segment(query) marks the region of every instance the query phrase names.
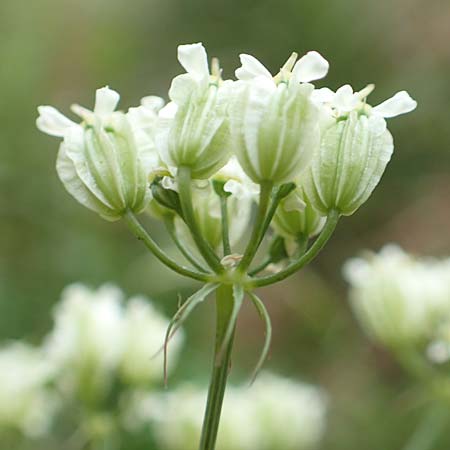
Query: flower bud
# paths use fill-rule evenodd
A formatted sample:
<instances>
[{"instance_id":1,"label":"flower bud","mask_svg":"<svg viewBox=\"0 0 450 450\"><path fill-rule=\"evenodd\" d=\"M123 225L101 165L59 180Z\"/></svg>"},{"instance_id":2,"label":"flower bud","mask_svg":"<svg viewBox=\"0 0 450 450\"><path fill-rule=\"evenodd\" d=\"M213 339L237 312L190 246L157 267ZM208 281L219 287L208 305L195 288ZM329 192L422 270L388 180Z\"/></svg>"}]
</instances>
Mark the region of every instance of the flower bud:
<instances>
[{"instance_id":1,"label":"flower bud","mask_svg":"<svg viewBox=\"0 0 450 450\"><path fill-rule=\"evenodd\" d=\"M202 44L180 45L178 51L178 59L188 73L177 76L173 81L169 93L169 98L173 101L160 111L160 119L158 129L156 133L156 143L162 158L168 166L180 167L184 166L189 167L193 178L202 179L207 178L223 166L227 161L230 155L229 130L227 115L230 81L222 82L219 71L210 76L206 52Z\"/></svg>"},{"instance_id":2,"label":"flower bud","mask_svg":"<svg viewBox=\"0 0 450 450\"><path fill-rule=\"evenodd\" d=\"M195 216L203 236L213 249L220 249L222 242L222 224L220 198L213 188L212 182L202 186L200 185L194 186L193 193L193 203ZM230 244L234 245L240 240L249 225L251 213L251 205L255 197L241 193L237 194L232 194L227 197L229 232ZM177 232L182 240L186 242L189 246L194 247L188 228L180 218L176 217L175 223Z\"/></svg>"},{"instance_id":3,"label":"flower bud","mask_svg":"<svg viewBox=\"0 0 450 450\"><path fill-rule=\"evenodd\" d=\"M320 146L305 177L303 186L308 199L317 210L325 215L332 209L337 209L341 215L351 215L367 200L380 180L393 152L393 139L386 126L385 118L412 111L417 105L406 92L399 93L379 106L373 108L366 103L365 98L373 89L373 84L354 94L351 87L347 85L334 92L326 88L315 92L315 101L321 101L323 110L328 111L329 124L323 132Z\"/></svg>"},{"instance_id":4,"label":"flower bud","mask_svg":"<svg viewBox=\"0 0 450 450\"><path fill-rule=\"evenodd\" d=\"M232 103L230 110L230 119L233 148L245 172L256 184L269 181L279 184L292 181L302 171L308 167L314 151L319 143L318 109L310 97L315 87L307 82L323 77L328 69L328 63L317 53L311 52L298 61L292 69L296 56L290 58L277 76L273 78L264 66L254 58L248 55L241 55L242 66L235 72L239 80L235 85Z\"/></svg>"},{"instance_id":5,"label":"flower bud","mask_svg":"<svg viewBox=\"0 0 450 450\"><path fill-rule=\"evenodd\" d=\"M135 137L133 126L126 114L114 111L119 100L119 94L107 88L103 88L96 91L96 103L93 113L75 104L73 110L85 120L79 125L66 118L55 109L48 106L42 106L38 108L40 115L37 121L38 128L45 133L63 138L58 155L56 167L59 176L68 192L82 204L108 220L118 220L128 209L138 214L145 208L151 196L148 186L147 178L154 160L151 147L140 139L138 143Z\"/></svg>"},{"instance_id":6,"label":"flower bud","mask_svg":"<svg viewBox=\"0 0 450 450\"><path fill-rule=\"evenodd\" d=\"M279 235L291 240L295 240L302 236L307 237L313 237L321 231L325 222L325 218L315 210L309 202L305 202L304 195L301 189L298 188L281 201L273 220L272 225L274 229Z\"/></svg>"}]
</instances>

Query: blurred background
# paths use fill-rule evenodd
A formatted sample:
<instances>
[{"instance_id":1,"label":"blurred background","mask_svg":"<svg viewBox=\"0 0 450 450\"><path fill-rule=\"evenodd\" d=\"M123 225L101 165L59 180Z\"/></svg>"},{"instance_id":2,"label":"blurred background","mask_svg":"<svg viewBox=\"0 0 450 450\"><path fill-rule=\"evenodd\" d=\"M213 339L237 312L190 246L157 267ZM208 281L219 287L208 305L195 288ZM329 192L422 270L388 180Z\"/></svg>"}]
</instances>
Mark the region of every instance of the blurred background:
<instances>
[{"instance_id":1,"label":"blurred background","mask_svg":"<svg viewBox=\"0 0 450 450\"><path fill-rule=\"evenodd\" d=\"M129 296L140 292L150 297L170 316L176 311L177 294L188 295L196 286L169 273L135 240L121 223L107 223L71 199L58 181L54 166L57 148L55 140L36 131L36 106L50 103L66 113L73 101L91 108L95 89L107 84L122 93L121 108L137 105L142 96L152 94L166 97L171 78L182 71L176 60L176 46L181 43L203 42L210 54L219 57L226 77L231 77L239 64L238 54L244 52L254 55L275 72L294 49L301 55L314 48L330 61L329 77L316 84L334 89L349 82L357 90L372 82L378 87L369 100L375 105L404 88L418 101L417 111L389 123L397 148L380 186L365 205L353 216L342 220L330 244L312 265L286 282L260 292L273 319L274 339L267 368L277 373L323 386L331 397L327 431L321 449L399 449L414 429L420 412L409 399L410 380L388 353L368 342L349 312L341 269L343 262L364 248L377 249L387 242L399 242L407 251L437 256L450 254L450 24L450 2L443 0L343 0L336 2L321 0L250 1L182 0L41 0L37 2L0 0L0 124L0 339L20 338L37 344L51 326L51 310L65 285L79 280L93 286L114 280ZM170 383L193 380L206 383L209 374L213 318L212 304L204 304L186 327L186 347ZM256 360L264 332L254 311L246 306L241 314L231 379L237 381L246 380ZM170 241L156 223L152 233L168 246ZM449 449L450 433L443 436L435 449Z\"/></svg>"}]
</instances>

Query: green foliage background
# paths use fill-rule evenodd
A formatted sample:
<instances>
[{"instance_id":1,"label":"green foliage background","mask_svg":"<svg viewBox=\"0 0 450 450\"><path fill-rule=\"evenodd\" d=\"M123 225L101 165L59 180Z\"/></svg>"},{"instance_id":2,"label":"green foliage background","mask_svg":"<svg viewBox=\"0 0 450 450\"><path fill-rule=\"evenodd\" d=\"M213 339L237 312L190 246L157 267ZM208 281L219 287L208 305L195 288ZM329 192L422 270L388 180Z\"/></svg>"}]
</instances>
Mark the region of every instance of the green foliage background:
<instances>
[{"instance_id":1,"label":"green foliage background","mask_svg":"<svg viewBox=\"0 0 450 450\"><path fill-rule=\"evenodd\" d=\"M279 373L321 384L330 394L329 426L323 449L399 449L414 429L422 410L414 406L411 381L387 353L369 343L354 321L346 304L346 287L340 274L343 261L363 248L377 249L386 242L398 242L410 251L435 255L450 255L450 53L450 2L435 0L285 0L229 0L78 0L0 1L0 339L21 338L37 343L51 325L51 308L65 285L78 280L95 286L113 280L129 294L143 293L155 299L169 314L175 311L178 291L186 296L195 286L170 274L133 239L122 224L105 222L73 201L60 185L55 172L56 141L39 133L34 126L37 104L52 104L67 112L72 101L91 107L95 88L107 84L122 93L122 108L137 104L141 96L152 94L165 96L172 77L181 72L176 59L177 44L203 41L210 55L219 56L227 78L233 75L241 52L253 53L275 72L294 49L299 53L318 49L330 62L330 74L321 84L336 88L348 82L358 89L373 81L378 87L369 100L375 105L399 90L407 89L420 104L416 112L389 122L397 148L383 180L369 201L354 216L343 219L331 243L311 267L288 281L261 292L273 317L275 337L267 367ZM207 380L213 320L211 305L204 305L188 327L188 345L173 381L188 379ZM262 329L252 309L245 307L240 322L232 379L244 379L254 363L262 340ZM435 449L449 449L450 431ZM154 224L154 233L169 244L159 225Z\"/></svg>"}]
</instances>

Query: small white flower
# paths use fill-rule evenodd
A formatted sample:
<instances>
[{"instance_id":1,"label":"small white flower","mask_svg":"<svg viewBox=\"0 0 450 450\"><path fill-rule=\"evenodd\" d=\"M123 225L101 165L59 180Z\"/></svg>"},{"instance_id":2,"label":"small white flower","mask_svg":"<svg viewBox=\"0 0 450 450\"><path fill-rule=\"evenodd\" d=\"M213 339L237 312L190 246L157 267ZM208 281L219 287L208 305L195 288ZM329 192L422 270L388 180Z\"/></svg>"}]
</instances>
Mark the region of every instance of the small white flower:
<instances>
[{"instance_id":1,"label":"small white flower","mask_svg":"<svg viewBox=\"0 0 450 450\"><path fill-rule=\"evenodd\" d=\"M229 132L227 113L231 81L221 81L220 70L213 65L213 71L210 75L206 52L202 44L198 43L189 45L182 45L178 47L178 58L187 73L178 76L173 80L169 91L170 103L160 110L158 129L156 135L156 145L164 162L169 166L177 167L185 166L190 168L193 178L206 179L226 163L230 155Z\"/></svg>"},{"instance_id":2,"label":"small white flower","mask_svg":"<svg viewBox=\"0 0 450 450\"><path fill-rule=\"evenodd\" d=\"M325 76L329 65L317 52L310 52L295 63L296 53L290 58L275 77L258 61L249 55L241 55L242 66L235 72L238 79L233 89L233 99L230 110L230 119L233 147L242 167L250 178L256 183L271 181L277 184L291 181L308 167L315 149L319 144L319 110L311 98L314 86L306 82Z\"/></svg>"},{"instance_id":3,"label":"small white flower","mask_svg":"<svg viewBox=\"0 0 450 450\"><path fill-rule=\"evenodd\" d=\"M83 119L83 123L79 125L66 118L54 108L49 106L40 106L37 127L43 132L63 139L58 155L56 168L59 176L67 191L83 205L99 214L107 220L117 220L129 209L137 213L143 210L150 199L147 177L155 160L153 147L141 135L135 136L136 128L132 126L129 119L133 116L114 111L119 101L119 94L108 88L97 89L94 111L90 111L77 105L72 106L72 110Z\"/></svg>"}]
</instances>

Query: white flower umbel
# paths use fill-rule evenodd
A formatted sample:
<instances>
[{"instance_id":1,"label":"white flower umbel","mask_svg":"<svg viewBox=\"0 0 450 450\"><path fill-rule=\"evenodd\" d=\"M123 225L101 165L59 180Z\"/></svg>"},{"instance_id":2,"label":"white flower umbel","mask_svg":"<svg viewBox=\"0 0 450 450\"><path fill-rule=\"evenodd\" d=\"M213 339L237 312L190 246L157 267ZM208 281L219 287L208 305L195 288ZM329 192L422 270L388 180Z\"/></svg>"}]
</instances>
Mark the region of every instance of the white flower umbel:
<instances>
[{"instance_id":1,"label":"white flower umbel","mask_svg":"<svg viewBox=\"0 0 450 450\"><path fill-rule=\"evenodd\" d=\"M217 445L218 450L270 450L274 449L293 450L304 450L316 447L325 431L326 401L323 393L317 388L269 374L261 374L252 387L232 387L227 391ZM203 409L206 392L191 386L183 386L168 394L162 394L158 396L141 394L136 397L127 414L129 424L134 426L151 423L161 447L168 450L196 450L201 426Z\"/></svg>"},{"instance_id":2,"label":"white flower umbel","mask_svg":"<svg viewBox=\"0 0 450 450\"><path fill-rule=\"evenodd\" d=\"M16 429L29 437L39 436L48 432L57 406L56 400L47 387L54 374L54 369L51 363L45 359L43 354L38 350L19 342L15 342L0 348L0 430Z\"/></svg>"},{"instance_id":3,"label":"white flower umbel","mask_svg":"<svg viewBox=\"0 0 450 450\"><path fill-rule=\"evenodd\" d=\"M94 111L90 111L77 105L73 106L72 110L84 120L81 124L77 124L68 119L51 106L40 106L37 127L44 132L64 139L59 150L56 167L58 174L67 191L83 205L96 212L108 220L117 220L128 210L138 213L145 208L150 198L147 178L154 160L154 151L142 134L136 137L128 116L115 110L120 97L117 92L106 87L97 90Z\"/></svg>"},{"instance_id":4,"label":"white flower umbel","mask_svg":"<svg viewBox=\"0 0 450 450\"><path fill-rule=\"evenodd\" d=\"M82 284L74 284L64 290L61 302L55 308L55 324L45 343L46 354L59 370L58 378L61 389L67 394L77 396L83 402L95 403L102 400L114 383L119 379L125 388L137 388L160 382L163 378L163 356L161 351L169 321L153 307L151 303L143 297L134 297L124 304L124 296L121 290L112 285L105 285L96 290L92 290ZM169 355L169 366L174 365L182 339L182 332L172 339Z\"/></svg>"},{"instance_id":5,"label":"white flower umbel","mask_svg":"<svg viewBox=\"0 0 450 450\"><path fill-rule=\"evenodd\" d=\"M351 286L350 297L351 303L357 317L370 336L384 344L390 345L423 343L432 338L440 325L450 319L450 286L448 269L444 271L439 261L418 260L407 254L398 247L390 245L383 248L379 254L370 254L365 258L355 258L345 264L344 273Z\"/></svg>"},{"instance_id":6,"label":"white flower umbel","mask_svg":"<svg viewBox=\"0 0 450 450\"><path fill-rule=\"evenodd\" d=\"M344 215L351 215L367 200L379 182L390 159L394 148L392 136L386 127L385 119L412 111L417 105L404 90L378 106L373 108L366 104L365 99L374 87L372 86L354 94L352 88L348 85L339 89L336 93L326 90L316 95L315 102L321 100L328 112L330 124L323 132L320 148L316 152L309 170L304 178L305 193L314 207L324 215L333 209Z\"/></svg>"},{"instance_id":7,"label":"white flower umbel","mask_svg":"<svg viewBox=\"0 0 450 450\"><path fill-rule=\"evenodd\" d=\"M61 302L56 306L54 314L54 328L48 336L45 345L48 356L60 370L59 382L64 392L81 396L83 401L95 402L108 390L114 378L114 372L120 360L123 350L123 330L122 307L123 294L119 289L111 285L104 285L96 291L79 284L68 286L64 291Z\"/></svg>"},{"instance_id":8,"label":"white flower umbel","mask_svg":"<svg viewBox=\"0 0 450 450\"><path fill-rule=\"evenodd\" d=\"M187 45L179 45L178 50L178 60L185 69L187 73L177 76L173 81L169 92L169 96L172 102L162 109L159 114L160 118L158 131L156 135L156 143L162 158L168 166L181 167L187 167L191 170L192 178L202 179L207 178L223 166L227 161L230 155L229 128L227 113L231 81L222 81L219 67L214 63L210 74L206 51L201 43Z\"/></svg>"},{"instance_id":9,"label":"white flower umbel","mask_svg":"<svg viewBox=\"0 0 450 450\"><path fill-rule=\"evenodd\" d=\"M308 167L314 151L319 143L319 111L310 98L315 87L308 82L324 77L328 70L328 63L316 52L310 52L295 63L296 53L288 60L275 78L260 62L250 55L241 55L242 66L236 70L236 75L239 80L234 87L233 98L230 115L233 148L243 168L255 183L272 182L276 184L292 181L300 172Z\"/></svg>"}]
</instances>

